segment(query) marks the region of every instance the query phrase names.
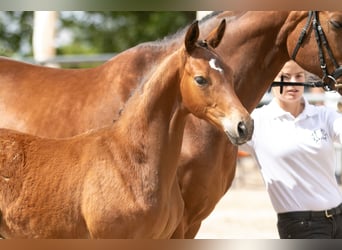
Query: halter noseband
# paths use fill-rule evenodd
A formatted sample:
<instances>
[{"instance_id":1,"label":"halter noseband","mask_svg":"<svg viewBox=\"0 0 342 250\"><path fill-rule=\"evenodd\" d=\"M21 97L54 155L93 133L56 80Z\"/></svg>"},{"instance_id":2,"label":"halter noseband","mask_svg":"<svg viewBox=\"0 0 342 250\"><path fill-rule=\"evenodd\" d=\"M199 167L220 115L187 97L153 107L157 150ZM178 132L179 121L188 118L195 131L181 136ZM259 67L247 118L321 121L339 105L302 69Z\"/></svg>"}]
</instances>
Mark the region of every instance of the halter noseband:
<instances>
[{"instance_id":1,"label":"halter noseband","mask_svg":"<svg viewBox=\"0 0 342 250\"><path fill-rule=\"evenodd\" d=\"M324 33L320 21L319 23L318 15L317 11L309 11L309 15L306 24L303 29L300 35L291 57L294 61L299 49L302 44L306 34L311 22L314 30L317 44L318 48L318 54L323 74L322 80L320 86L326 91L330 91L334 90L333 86L338 89L338 88L342 88L342 84L335 80L342 76L342 65L338 64L333 55L328 42ZM327 67L324 56L322 46L324 46L328 54L330 59L335 67L335 71L331 74L328 73Z\"/></svg>"}]
</instances>

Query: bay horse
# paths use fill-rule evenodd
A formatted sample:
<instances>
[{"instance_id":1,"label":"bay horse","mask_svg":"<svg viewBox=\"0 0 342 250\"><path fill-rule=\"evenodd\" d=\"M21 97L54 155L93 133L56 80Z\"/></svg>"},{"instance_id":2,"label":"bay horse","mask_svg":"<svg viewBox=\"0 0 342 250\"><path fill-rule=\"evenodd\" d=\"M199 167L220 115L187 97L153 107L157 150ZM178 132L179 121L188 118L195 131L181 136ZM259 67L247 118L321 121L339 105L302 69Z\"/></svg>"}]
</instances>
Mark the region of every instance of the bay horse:
<instances>
[{"instance_id":1,"label":"bay horse","mask_svg":"<svg viewBox=\"0 0 342 250\"><path fill-rule=\"evenodd\" d=\"M201 30L209 29L222 18L227 19L227 30L220 46L218 52L232 68L235 90L238 97L249 112L255 109L286 61L293 59L304 69L324 79L326 76L321 68L326 68L328 72L336 78L333 82L340 83L342 74L342 11L321 11L317 13L322 30L335 60L331 58L326 48L322 48L326 65L321 65L320 49L315 32L313 19L308 27L310 12L306 11L264 11L226 12L214 13L202 22ZM214 209L218 201L225 195L232 183L235 173L238 150L237 147L223 137L221 132L194 118L188 120L185 131L182 149L184 153L180 160L178 175L183 197L185 204L184 218L179 227L174 234L173 238L194 238L200 228L202 222ZM335 85L329 82L329 89L335 89ZM337 91L341 94L342 90L338 87Z\"/></svg>"},{"instance_id":2,"label":"bay horse","mask_svg":"<svg viewBox=\"0 0 342 250\"><path fill-rule=\"evenodd\" d=\"M53 69L31 65L3 58L0 61L0 127L6 127L46 137L66 137L111 123L118 111L128 98L132 90L149 76L149 72L169 53L179 47L182 42L181 36L184 30L160 41L156 41L140 44L121 53L99 67L79 70ZM320 49L316 42L315 31L312 20L307 28L309 11L260 11L232 12L227 11L212 14L200 21L201 35L206 36L224 17L227 21L227 30L217 51L230 66L233 72L233 80L237 95L248 111L252 111L258 104L283 64L297 51L295 59L301 67L321 77L325 76L320 67ZM213 210L217 203L230 187L235 174L237 151L237 147L223 136L220 131L190 115L186 124L178 171L178 175L185 205L183 221L175 232L174 237L194 238L202 222ZM319 11L318 16L324 34L338 65L342 65L341 33L342 11ZM326 60L326 69L332 73L335 66L324 48L323 55ZM300 37L301 43L297 43Z\"/></svg>"},{"instance_id":3,"label":"bay horse","mask_svg":"<svg viewBox=\"0 0 342 250\"><path fill-rule=\"evenodd\" d=\"M186 118L190 113L214 126L234 142L243 143L250 139L253 129L253 121L235 94L230 69L215 52L214 48L218 46L225 30L224 19L207 40L198 41L199 33L198 23L194 22L187 30L183 45L168 56L152 69L149 78L137 88L127 102L119 118L111 125L76 136L62 139L48 139L7 129L0 129L0 209L1 213L0 234L6 238L167 238L172 236L182 217L184 205L177 179L177 162L180 155Z\"/></svg>"}]
</instances>

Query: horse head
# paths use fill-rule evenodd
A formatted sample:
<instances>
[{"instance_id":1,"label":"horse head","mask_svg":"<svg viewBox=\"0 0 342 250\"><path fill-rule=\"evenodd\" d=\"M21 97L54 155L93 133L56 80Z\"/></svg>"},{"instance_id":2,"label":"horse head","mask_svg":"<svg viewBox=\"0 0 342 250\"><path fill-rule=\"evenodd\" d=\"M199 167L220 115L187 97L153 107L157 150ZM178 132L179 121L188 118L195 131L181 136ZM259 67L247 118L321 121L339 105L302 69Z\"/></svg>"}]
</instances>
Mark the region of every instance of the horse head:
<instances>
[{"instance_id":1,"label":"horse head","mask_svg":"<svg viewBox=\"0 0 342 250\"><path fill-rule=\"evenodd\" d=\"M309 64L309 68L315 69L313 73L321 77L325 90L338 90L341 95L342 93L342 51L341 47L342 39L342 11L336 11L332 12L324 11L311 11L302 13L303 24L297 26L290 34L287 43L289 54L293 60L295 60L299 63L305 65ZM292 15L299 15L296 12ZM311 55L318 55L314 57Z\"/></svg>"},{"instance_id":2,"label":"horse head","mask_svg":"<svg viewBox=\"0 0 342 250\"><path fill-rule=\"evenodd\" d=\"M181 89L182 101L185 108L198 117L207 121L215 126L226 134L232 143L238 145L246 142L251 137L253 130L253 121L247 111L236 96L232 81L232 71L214 50L220 43L225 31L226 23L224 19L217 28L213 30L205 40L198 40L199 34L198 22L192 24L185 35L184 48L186 60L185 69L182 76Z\"/></svg>"}]
</instances>

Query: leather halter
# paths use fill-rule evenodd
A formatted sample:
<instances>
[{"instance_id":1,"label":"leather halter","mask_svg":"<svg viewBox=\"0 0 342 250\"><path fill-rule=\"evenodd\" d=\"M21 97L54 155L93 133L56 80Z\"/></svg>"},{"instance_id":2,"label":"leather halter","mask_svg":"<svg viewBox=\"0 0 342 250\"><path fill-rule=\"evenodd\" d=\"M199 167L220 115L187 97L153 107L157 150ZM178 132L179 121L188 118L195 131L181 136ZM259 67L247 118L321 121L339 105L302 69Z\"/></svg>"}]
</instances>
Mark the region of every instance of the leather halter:
<instances>
[{"instance_id":1,"label":"leather halter","mask_svg":"<svg viewBox=\"0 0 342 250\"><path fill-rule=\"evenodd\" d=\"M326 91L331 91L337 88L342 88L342 84L335 80L342 76L342 65L339 65L333 55L325 35L319 20L317 11L309 11L308 18L306 24L303 29L298 40L291 57L293 61L294 60L303 41L307 33L307 30L311 24L311 22L315 33L315 36L319 51L320 66L322 70L323 74L322 81L321 79L323 89ZM323 45L327 52L330 59L335 66L335 70L333 73L329 74L327 69L325 60L323 52Z\"/></svg>"}]
</instances>

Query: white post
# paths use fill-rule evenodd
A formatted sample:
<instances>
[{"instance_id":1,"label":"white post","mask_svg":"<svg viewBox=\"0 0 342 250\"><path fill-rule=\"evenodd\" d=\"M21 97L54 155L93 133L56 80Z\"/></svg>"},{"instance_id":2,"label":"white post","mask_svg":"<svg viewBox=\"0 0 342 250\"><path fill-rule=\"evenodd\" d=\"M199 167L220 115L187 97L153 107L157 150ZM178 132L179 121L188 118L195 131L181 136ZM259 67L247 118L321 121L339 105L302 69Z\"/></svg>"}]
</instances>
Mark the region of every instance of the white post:
<instances>
[{"instance_id":1,"label":"white post","mask_svg":"<svg viewBox=\"0 0 342 250\"><path fill-rule=\"evenodd\" d=\"M211 13L213 11L197 11L196 14L196 19L199 20L203 18L205 16Z\"/></svg>"},{"instance_id":2,"label":"white post","mask_svg":"<svg viewBox=\"0 0 342 250\"><path fill-rule=\"evenodd\" d=\"M33 42L32 40L33 48L33 55L36 62L44 63L47 60L51 59L56 55L55 44L55 36L57 16L57 11L35 11L34 14ZM52 64L44 65L51 66L56 66L58 65Z\"/></svg>"}]
</instances>

